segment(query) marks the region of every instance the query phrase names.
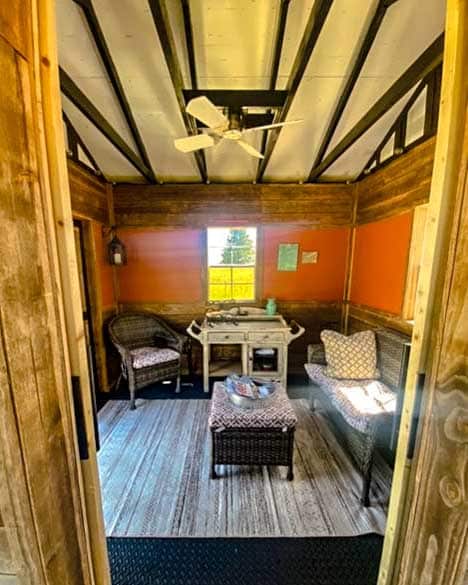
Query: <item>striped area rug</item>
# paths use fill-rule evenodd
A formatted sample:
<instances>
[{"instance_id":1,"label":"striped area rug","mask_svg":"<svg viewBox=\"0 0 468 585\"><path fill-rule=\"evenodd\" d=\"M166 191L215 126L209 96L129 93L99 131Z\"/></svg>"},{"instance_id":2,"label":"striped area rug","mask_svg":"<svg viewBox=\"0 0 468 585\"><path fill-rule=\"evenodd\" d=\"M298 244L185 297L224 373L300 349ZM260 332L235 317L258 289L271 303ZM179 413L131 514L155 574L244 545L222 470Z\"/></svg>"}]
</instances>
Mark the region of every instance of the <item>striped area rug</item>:
<instances>
[{"instance_id":1,"label":"striped area rug","mask_svg":"<svg viewBox=\"0 0 468 585\"><path fill-rule=\"evenodd\" d=\"M359 502L361 479L349 458L339 444L325 418L318 411L311 413L306 399L294 399L293 404L299 420L296 432L295 477L293 482L286 481L286 468L218 466L222 478L209 480L210 440L207 422L210 403L206 400L139 400L136 411L129 411L129 401L109 401L99 413L101 444L99 460L106 531L107 536L150 537L269 537L352 536L372 532L384 534L391 472L384 462L378 458L375 466L370 508L363 508Z\"/></svg>"}]
</instances>

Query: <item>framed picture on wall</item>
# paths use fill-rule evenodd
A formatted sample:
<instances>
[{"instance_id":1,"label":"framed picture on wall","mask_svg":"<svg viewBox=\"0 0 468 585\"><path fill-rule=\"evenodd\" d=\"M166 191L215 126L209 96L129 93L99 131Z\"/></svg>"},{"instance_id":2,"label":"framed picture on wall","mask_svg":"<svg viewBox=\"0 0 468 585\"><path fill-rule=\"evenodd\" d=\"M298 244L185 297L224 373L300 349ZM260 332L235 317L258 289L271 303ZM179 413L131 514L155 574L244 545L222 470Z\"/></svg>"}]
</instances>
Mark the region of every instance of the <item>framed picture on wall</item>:
<instances>
[{"instance_id":1,"label":"framed picture on wall","mask_svg":"<svg viewBox=\"0 0 468 585\"><path fill-rule=\"evenodd\" d=\"M292 244L279 244L278 249L278 258L277 267L278 271L297 271L298 259L299 248L299 244L296 243Z\"/></svg>"}]
</instances>

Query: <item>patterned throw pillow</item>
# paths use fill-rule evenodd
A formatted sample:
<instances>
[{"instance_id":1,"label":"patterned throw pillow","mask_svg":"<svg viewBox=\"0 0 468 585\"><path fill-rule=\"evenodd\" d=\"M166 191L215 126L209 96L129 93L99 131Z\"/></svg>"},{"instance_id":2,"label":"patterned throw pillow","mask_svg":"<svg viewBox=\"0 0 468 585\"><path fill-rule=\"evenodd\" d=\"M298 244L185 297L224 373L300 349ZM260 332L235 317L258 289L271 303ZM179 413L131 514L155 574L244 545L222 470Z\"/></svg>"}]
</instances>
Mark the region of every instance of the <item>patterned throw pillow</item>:
<instances>
[{"instance_id":1,"label":"patterned throw pillow","mask_svg":"<svg viewBox=\"0 0 468 585\"><path fill-rule=\"evenodd\" d=\"M381 377L377 367L377 358L375 334L372 330L359 332L350 336L346 336L330 330L323 330L321 333L321 339L324 345L327 364L326 372L329 377L341 379L375 379Z\"/></svg>"}]
</instances>

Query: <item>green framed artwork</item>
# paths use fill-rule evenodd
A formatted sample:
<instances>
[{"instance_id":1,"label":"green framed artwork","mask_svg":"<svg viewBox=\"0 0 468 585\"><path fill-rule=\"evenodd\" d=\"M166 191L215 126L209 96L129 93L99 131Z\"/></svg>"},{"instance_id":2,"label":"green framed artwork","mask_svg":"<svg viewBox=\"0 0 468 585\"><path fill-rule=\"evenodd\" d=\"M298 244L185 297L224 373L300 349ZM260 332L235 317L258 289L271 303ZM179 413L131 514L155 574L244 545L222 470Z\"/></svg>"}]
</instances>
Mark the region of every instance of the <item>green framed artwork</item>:
<instances>
[{"instance_id":1,"label":"green framed artwork","mask_svg":"<svg viewBox=\"0 0 468 585\"><path fill-rule=\"evenodd\" d=\"M277 267L278 271L297 271L298 260L299 244L279 244L278 249L278 260Z\"/></svg>"}]
</instances>

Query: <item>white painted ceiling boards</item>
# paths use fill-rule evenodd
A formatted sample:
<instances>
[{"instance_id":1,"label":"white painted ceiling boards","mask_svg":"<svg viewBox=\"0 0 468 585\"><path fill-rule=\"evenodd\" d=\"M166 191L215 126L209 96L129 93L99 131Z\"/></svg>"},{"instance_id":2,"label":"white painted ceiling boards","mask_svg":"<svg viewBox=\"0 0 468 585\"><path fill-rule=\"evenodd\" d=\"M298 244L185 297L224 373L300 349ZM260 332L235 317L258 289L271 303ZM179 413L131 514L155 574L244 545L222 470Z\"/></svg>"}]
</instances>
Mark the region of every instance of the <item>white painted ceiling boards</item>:
<instances>
[{"instance_id":1,"label":"white painted ceiling boards","mask_svg":"<svg viewBox=\"0 0 468 585\"><path fill-rule=\"evenodd\" d=\"M90 3L95 12L147 155L149 164L159 182L198 182L202 180L193 154L184 154L174 148L174 139L188 136L148 0L57 0L59 59L62 68L134 153L139 154L139 147L119 103L80 3ZM287 115L287 120L302 119L303 123L281 129L262 179L267 182L306 182L331 118L351 72L366 33L380 0L333 0ZM282 0L187 0L191 21L198 90L268 90L270 86ZM445 0L395 0L388 8L325 155L329 153L444 30ZM63 95L63 110L106 178L114 181L143 182L147 180L86 117L72 101ZM320 176L319 181L347 181L358 176L411 96L411 90L395 104ZM230 141L225 140L205 151L208 180L215 182L251 182L256 180L258 161ZM289 0L276 85L277 90L286 89L310 14L318 0ZM189 51L184 24L183 0L164 0L185 90L192 88L189 64ZM407 143L419 138L424 131L425 90L409 111L407 126ZM262 147L262 132L246 135L246 140L259 151ZM382 159L392 155L393 143L391 138L382 153ZM89 165L89 160L80 147L81 158Z\"/></svg>"}]
</instances>

